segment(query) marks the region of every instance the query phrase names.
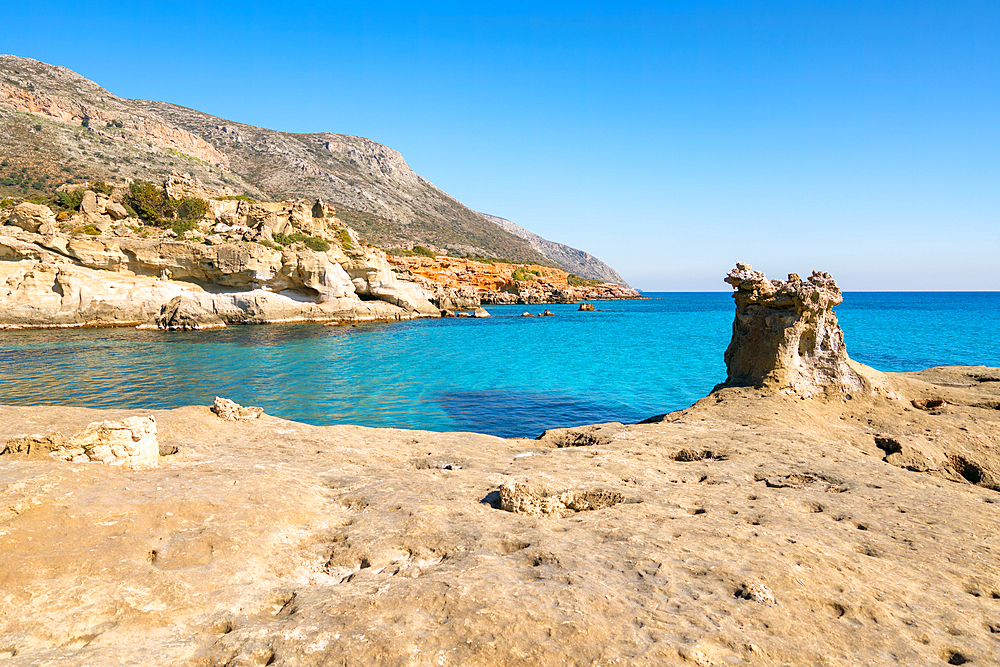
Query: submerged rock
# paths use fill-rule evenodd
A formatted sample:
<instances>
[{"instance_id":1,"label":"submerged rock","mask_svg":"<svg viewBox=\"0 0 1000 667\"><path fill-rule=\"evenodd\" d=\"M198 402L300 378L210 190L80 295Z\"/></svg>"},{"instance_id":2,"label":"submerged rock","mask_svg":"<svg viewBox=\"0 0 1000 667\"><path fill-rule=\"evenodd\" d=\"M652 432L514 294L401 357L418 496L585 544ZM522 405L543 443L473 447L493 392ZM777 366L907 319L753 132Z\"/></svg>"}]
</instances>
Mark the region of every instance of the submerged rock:
<instances>
[{"instance_id":1,"label":"submerged rock","mask_svg":"<svg viewBox=\"0 0 1000 667\"><path fill-rule=\"evenodd\" d=\"M736 312L731 343L724 354L728 370L726 386L769 386L809 396L831 389L843 391L861 391L866 384L851 365L844 342L843 333L832 308L844 300L839 286L829 274L815 271L804 281L792 272L787 281L768 280L762 272L754 271L749 264L739 263L724 280L735 287Z\"/></svg>"}]
</instances>

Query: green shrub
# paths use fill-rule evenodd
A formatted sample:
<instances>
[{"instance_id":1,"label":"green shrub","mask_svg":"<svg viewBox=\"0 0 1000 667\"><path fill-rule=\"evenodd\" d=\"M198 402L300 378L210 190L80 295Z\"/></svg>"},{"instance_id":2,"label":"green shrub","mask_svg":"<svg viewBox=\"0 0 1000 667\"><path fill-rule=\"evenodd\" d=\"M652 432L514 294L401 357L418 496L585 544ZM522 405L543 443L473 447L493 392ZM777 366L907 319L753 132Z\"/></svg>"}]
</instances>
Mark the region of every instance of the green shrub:
<instances>
[{"instance_id":1,"label":"green shrub","mask_svg":"<svg viewBox=\"0 0 1000 667\"><path fill-rule=\"evenodd\" d=\"M534 276L529 273L530 272L525 271L523 267L519 266L513 270L512 279L516 281L525 281L534 280Z\"/></svg>"},{"instance_id":2,"label":"green shrub","mask_svg":"<svg viewBox=\"0 0 1000 667\"><path fill-rule=\"evenodd\" d=\"M182 219L172 223L171 228L178 236L182 236L185 232L193 230L196 228L196 224L194 220L186 219Z\"/></svg>"},{"instance_id":3,"label":"green shrub","mask_svg":"<svg viewBox=\"0 0 1000 667\"><path fill-rule=\"evenodd\" d=\"M176 211L178 216L184 219L201 219L209 210L209 205L205 200L197 197L189 196L185 196L179 202L176 207Z\"/></svg>"},{"instance_id":4,"label":"green shrub","mask_svg":"<svg viewBox=\"0 0 1000 667\"><path fill-rule=\"evenodd\" d=\"M417 255L433 258L437 256L435 252L421 245L418 245L413 248L413 252Z\"/></svg>"},{"instance_id":5,"label":"green shrub","mask_svg":"<svg viewBox=\"0 0 1000 667\"><path fill-rule=\"evenodd\" d=\"M265 240L267 239L262 239L255 242L259 243L258 244L271 249L278 249L278 247L275 243Z\"/></svg>"},{"instance_id":6,"label":"green shrub","mask_svg":"<svg viewBox=\"0 0 1000 667\"><path fill-rule=\"evenodd\" d=\"M26 201L36 204L44 205L49 203L49 198L36 192L31 194Z\"/></svg>"},{"instance_id":7,"label":"green shrub","mask_svg":"<svg viewBox=\"0 0 1000 667\"><path fill-rule=\"evenodd\" d=\"M341 228L337 232L337 237L341 244L345 249L351 249L353 246L352 240L350 235L346 229Z\"/></svg>"},{"instance_id":8,"label":"green shrub","mask_svg":"<svg viewBox=\"0 0 1000 667\"><path fill-rule=\"evenodd\" d=\"M63 208L69 210L78 210L82 201L83 193L84 192L82 188L78 188L68 192L58 191L56 195L58 205Z\"/></svg>"},{"instance_id":9,"label":"green shrub","mask_svg":"<svg viewBox=\"0 0 1000 667\"><path fill-rule=\"evenodd\" d=\"M98 235L101 233L99 229L91 224L82 227L74 230L89 235Z\"/></svg>"},{"instance_id":10,"label":"green shrub","mask_svg":"<svg viewBox=\"0 0 1000 667\"><path fill-rule=\"evenodd\" d=\"M15 205L15 201L10 198L3 198L0 202L0 208L10 208Z\"/></svg>"},{"instance_id":11,"label":"green shrub","mask_svg":"<svg viewBox=\"0 0 1000 667\"><path fill-rule=\"evenodd\" d=\"M42 129L42 125L40 124L36 124L35 126L34 124L34 129L38 132L40 132Z\"/></svg>"},{"instance_id":12,"label":"green shrub","mask_svg":"<svg viewBox=\"0 0 1000 667\"><path fill-rule=\"evenodd\" d=\"M291 245L298 242L304 241L308 236L300 232L295 232L288 235L281 233L277 233L273 234L274 241L284 246Z\"/></svg>"},{"instance_id":13,"label":"green shrub","mask_svg":"<svg viewBox=\"0 0 1000 667\"><path fill-rule=\"evenodd\" d=\"M89 184L89 189L95 192L103 194L107 196L112 195L114 191L114 187L102 181L97 181Z\"/></svg>"},{"instance_id":14,"label":"green shrub","mask_svg":"<svg viewBox=\"0 0 1000 667\"><path fill-rule=\"evenodd\" d=\"M319 252L324 252L330 249L330 244L325 240L321 238L312 236L303 240L304 245L310 249Z\"/></svg>"},{"instance_id":15,"label":"green shrub","mask_svg":"<svg viewBox=\"0 0 1000 667\"><path fill-rule=\"evenodd\" d=\"M236 200L245 201L251 203L258 201L248 195L244 194L245 195L230 195L213 197L213 200L220 201L231 201Z\"/></svg>"},{"instance_id":16,"label":"green shrub","mask_svg":"<svg viewBox=\"0 0 1000 667\"><path fill-rule=\"evenodd\" d=\"M585 286L593 286L602 284L602 281L594 279L588 279L582 278L574 274L567 274L567 281L570 286L580 287Z\"/></svg>"},{"instance_id":17,"label":"green shrub","mask_svg":"<svg viewBox=\"0 0 1000 667\"><path fill-rule=\"evenodd\" d=\"M129 187L129 192L126 198L126 202L137 214L141 218L154 224L166 217L173 217L173 205L163 188L147 181L141 180L135 180Z\"/></svg>"}]
</instances>

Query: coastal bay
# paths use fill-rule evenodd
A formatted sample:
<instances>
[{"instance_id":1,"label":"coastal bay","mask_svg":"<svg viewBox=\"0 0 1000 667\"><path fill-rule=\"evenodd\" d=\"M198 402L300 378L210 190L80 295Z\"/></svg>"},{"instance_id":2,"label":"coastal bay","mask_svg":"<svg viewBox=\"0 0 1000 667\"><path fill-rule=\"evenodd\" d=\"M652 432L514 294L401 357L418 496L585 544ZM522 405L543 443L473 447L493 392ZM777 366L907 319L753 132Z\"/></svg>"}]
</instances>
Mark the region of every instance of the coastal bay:
<instances>
[{"instance_id":1,"label":"coastal bay","mask_svg":"<svg viewBox=\"0 0 1000 667\"><path fill-rule=\"evenodd\" d=\"M547 305L555 317L521 318L523 312L541 313L543 306L490 306L491 319L453 318L352 326L280 325L234 327L217 331L167 332L106 329L7 331L2 336L0 374L0 402L24 404L58 403L83 407L158 409L210 404L216 394L265 408L268 414L318 425L338 423L442 431L474 431L503 436L534 437L547 428L611 421L632 422L692 404L725 378L723 352L729 340L733 305L727 293L647 293L645 300L593 302L602 310L581 313L576 305ZM914 371L937 365L1000 365L1000 293L848 293L838 312L852 357L883 371Z\"/></svg>"}]
</instances>

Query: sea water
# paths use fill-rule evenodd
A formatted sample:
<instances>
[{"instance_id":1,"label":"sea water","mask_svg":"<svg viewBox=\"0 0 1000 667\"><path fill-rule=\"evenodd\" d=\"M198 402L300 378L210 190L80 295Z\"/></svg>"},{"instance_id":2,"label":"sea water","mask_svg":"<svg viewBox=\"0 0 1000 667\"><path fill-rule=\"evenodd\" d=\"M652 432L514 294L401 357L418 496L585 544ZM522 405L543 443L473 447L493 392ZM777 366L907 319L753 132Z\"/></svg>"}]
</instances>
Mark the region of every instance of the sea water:
<instances>
[{"instance_id":1,"label":"sea water","mask_svg":"<svg viewBox=\"0 0 1000 667\"><path fill-rule=\"evenodd\" d=\"M728 293L647 293L648 299L596 303L597 312L579 312L576 305L492 306L490 319L455 318L354 326L286 325L242 326L207 332L169 332L110 329L25 330L0 332L0 403L30 405L69 405L142 409L211 404L216 395L264 408L268 414L315 424L344 424L443 431L468 430L506 436L535 436L547 428L611 421L632 422L688 406L725 379L724 351L730 339L734 305ZM883 371L911 371L937 365L1000 365L1000 293L848 293L837 311L851 357ZM521 317L523 312L540 313L548 307L553 317Z\"/></svg>"}]
</instances>

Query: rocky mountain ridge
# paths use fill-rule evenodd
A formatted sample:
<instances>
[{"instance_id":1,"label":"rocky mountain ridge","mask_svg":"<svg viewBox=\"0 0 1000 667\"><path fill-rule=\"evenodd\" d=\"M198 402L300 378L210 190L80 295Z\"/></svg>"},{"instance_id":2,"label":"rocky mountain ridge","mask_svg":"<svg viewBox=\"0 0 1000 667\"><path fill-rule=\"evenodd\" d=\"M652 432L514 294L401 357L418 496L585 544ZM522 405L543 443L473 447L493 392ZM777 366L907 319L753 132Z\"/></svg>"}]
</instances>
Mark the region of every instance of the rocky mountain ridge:
<instances>
[{"instance_id":1,"label":"rocky mountain ridge","mask_svg":"<svg viewBox=\"0 0 1000 667\"><path fill-rule=\"evenodd\" d=\"M510 232L526 240L532 247L567 271L581 277L599 280L628 287L624 279L613 269L589 253L558 243L549 241L509 220L488 214L480 213L487 219Z\"/></svg>"},{"instance_id":2,"label":"rocky mountain ridge","mask_svg":"<svg viewBox=\"0 0 1000 667\"><path fill-rule=\"evenodd\" d=\"M0 187L19 188L21 193L50 188L73 177L78 181L135 178L162 182L176 169L210 185L264 200L321 199L338 207L342 218L368 242L387 248L421 245L457 255L499 258L554 265L562 261L562 255L547 255L527 240L469 209L412 171L399 152L364 138L328 133L291 134L237 123L167 103L119 98L73 71L17 56L0 55L0 151L4 159L0 169ZM593 262L563 267L586 278L604 278L589 272Z\"/></svg>"}]
</instances>

